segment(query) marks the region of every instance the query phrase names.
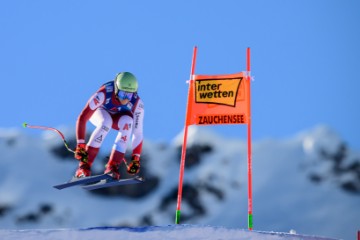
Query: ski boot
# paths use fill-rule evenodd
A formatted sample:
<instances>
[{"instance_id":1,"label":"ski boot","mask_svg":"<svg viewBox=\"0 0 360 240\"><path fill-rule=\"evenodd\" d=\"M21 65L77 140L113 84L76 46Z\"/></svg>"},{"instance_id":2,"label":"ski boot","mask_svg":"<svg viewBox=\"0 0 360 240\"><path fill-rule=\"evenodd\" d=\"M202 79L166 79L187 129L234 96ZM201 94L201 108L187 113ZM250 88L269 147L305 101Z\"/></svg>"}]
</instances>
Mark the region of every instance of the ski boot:
<instances>
[{"instance_id":1,"label":"ski boot","mask_svg":"<svg viewBox=\"0 0 360 240\"><path fill-rule=\"evenodd\" d=\"M91 176L91 167L88 163L82 162L81 163L80 161L79 166L75 174L75 177L78 178L86 177Z\"/></svg>"},{"instance_id":2,"label":"ski boot","mask_svg":"<svg viewBox=\"0 0 360 240\"><path fill-rule=\"evenodd\" d=\"M118 164L109 164L109 162L106 166L104 173L107 174L116 180L119 180L120 179L119 166Z\"/></svg>"}]
</instances>

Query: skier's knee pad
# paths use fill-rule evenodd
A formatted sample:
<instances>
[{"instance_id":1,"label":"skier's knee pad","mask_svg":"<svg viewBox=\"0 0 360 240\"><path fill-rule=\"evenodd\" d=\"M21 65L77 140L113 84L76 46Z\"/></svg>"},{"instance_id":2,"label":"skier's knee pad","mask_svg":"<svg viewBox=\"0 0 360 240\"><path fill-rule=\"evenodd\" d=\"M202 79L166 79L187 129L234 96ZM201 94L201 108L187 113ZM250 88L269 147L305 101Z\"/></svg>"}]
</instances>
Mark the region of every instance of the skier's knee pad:
<instances>
[{"instance_id":1,"label":"skier's knee pad","mask_svg":"<svg viewBox=\"0 0 360 240\"><path fill-rule=\"evenodd\" d=\"M124 115L120 117L118 123L118 127L120 132L124 132L129 131L131 132L132 127L133 119L131 116L127 115Z\"/></svg>"}]
</instances>

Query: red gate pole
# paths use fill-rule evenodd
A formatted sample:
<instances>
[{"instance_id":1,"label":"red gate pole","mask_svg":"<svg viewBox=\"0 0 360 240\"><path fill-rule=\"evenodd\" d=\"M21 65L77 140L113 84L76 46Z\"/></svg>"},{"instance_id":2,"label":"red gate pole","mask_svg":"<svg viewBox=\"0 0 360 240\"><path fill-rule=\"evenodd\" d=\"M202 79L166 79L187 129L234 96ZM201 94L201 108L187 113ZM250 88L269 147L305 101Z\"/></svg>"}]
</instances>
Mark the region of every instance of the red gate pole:
<instances>
[{"instance_id":1,"label":"red gate pole","mask_svg":"<svg viewBox=\"0 0 360 240\"><path fill-rule=\"evenodd\" d=\"M250 48L247 48L246 61L247 69L246 67L247 73L247 83L248 103L248 111L247 136L248 146L247 150L248 158L248 229L251 230L253 229L253 212L252 207L253 209L252 192L252 147L251 142L252 144L251 135L251 96L250 92L251 88L250 86L251 81L250 72L251 71L250 64Z\"/></svg>"},{"instance_id":2,"label":"red gate pole","mask_svg":"<svg viewBox=\"0 0 360 240\"><path fill-rule=\"evenodd\" d=\"M175 223L178 224L180 223L180 219L181 205L182 195L183 179L185 163L186 149L187 141L188 129L188 125L189 109L191 109L192 108L188 105L191 104L190 99L191 88L194 80L195 68L197 49L195 45L193 52L191 71L189 85L188 96L186 113L184 131L183 142L182 149L180 166L179 179L178 188L177 203L176 216Z\"/></svg>"}]
</instances>

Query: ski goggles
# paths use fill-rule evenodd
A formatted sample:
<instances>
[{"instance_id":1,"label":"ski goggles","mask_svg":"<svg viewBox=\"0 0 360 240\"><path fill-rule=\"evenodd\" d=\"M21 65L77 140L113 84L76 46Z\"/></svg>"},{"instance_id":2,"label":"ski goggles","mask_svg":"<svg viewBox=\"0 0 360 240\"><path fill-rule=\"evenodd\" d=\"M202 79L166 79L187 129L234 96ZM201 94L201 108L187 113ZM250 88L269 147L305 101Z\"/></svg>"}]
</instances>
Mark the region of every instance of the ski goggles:
<instances>
[{"instance_id":1,"label":"ski goggles","mask_svg":"<svg viewBox=\"0 0 360 240\"><path fill-rule=\"evenodd\" d=\"M131 92L127 92L125 91L119 90L117 95L119 99L124 100L131 100L131 99L133 95L133 93Z\"/></svg>"}]
</instances>

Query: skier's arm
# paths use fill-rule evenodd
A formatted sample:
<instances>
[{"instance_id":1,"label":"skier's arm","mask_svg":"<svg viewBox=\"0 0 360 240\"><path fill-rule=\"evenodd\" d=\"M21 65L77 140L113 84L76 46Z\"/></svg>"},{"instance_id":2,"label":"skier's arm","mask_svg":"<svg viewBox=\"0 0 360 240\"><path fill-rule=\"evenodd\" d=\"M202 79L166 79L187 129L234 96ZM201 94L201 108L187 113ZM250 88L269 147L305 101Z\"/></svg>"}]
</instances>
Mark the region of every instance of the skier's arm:
<instances>
[{"instance_id":1,"label":"skier's arm","mask_svg":"<svg viewBox=\"0 0 360 240\"><path fill-rule=\"evenodd\" d=\"M138 157L139 158L141 154L142 149L143 137L143 130L144 110L144 105L140 98L138 103L134 112L133 118L134 118L133 134L132 143L132 155L134 155Z\"/></svg>"},{"instance_id":2,"label":"skier's arm","mask_svg":"<svg viewBox=\"0 0 360 240\"><path fill-rule=\"evenodd\" d=\"M78 117L76 127L76 135L77 143L79 144L83 144L85 143L86 125L87 122L90 118L97 108L103 104L105 100L105 96L104 89L102 88L97 92L89 99L87 103Z\"/></svg>"}]
</instances>

